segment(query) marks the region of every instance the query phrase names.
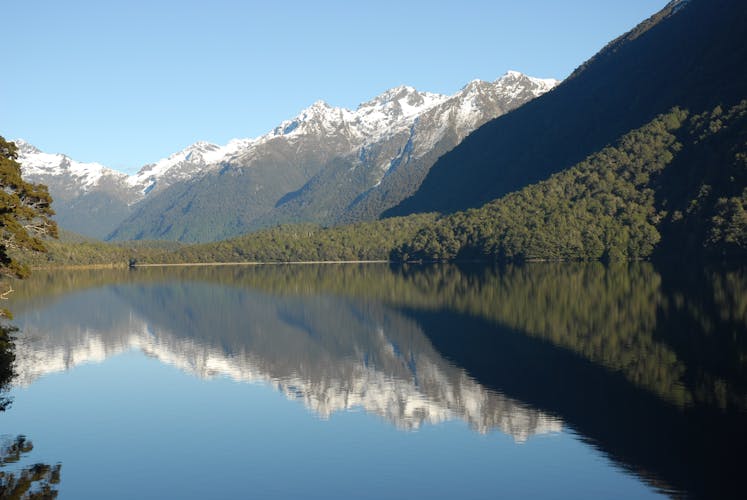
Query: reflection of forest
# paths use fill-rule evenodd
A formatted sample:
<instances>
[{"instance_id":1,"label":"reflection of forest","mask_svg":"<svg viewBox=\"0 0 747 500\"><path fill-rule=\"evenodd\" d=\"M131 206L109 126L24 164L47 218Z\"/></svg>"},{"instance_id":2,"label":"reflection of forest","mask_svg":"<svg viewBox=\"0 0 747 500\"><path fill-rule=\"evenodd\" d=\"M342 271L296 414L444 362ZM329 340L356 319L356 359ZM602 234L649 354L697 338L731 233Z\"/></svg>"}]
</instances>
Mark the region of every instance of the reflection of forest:
<instances>
[{"instance_id":1,"label":"reflection of forest","mask_svg":"<svg viewBox=\"0 0 747 500\"><path fill-rule=\"evenodd\" d=\"M468 268L449 265L393 269L380 265L322 265L166 268L102 271L39 272L15 294L13 307L18 310L48 301L49 296L107 284L173 282L182 280L218 283L234 287L249 287L282 296L324 293L378 300L395 307L423 310L449 310L478 317L552 343L623 375L630 381L680 406L709 401L723 408L729 406L747 408L743 362L747 353L743 332L747 329L747 273L742 269L713 269L683 273L658 273L651 264L640 263L608 268L597 263L531 265L493 269L482 267Z\"/></svg>"},{"instance_id":2,"label":"reflection of forest","mask_svg":"<svg viewBox=\"0 0 747 500\"><path fill-rule=\"evenodd\" d=\"M4 411L10 406L11 401L7 394L14 376L13 365L15 358L15 345L13 341L14 328L4 325L0 325L0 412Z\"/></svg>"},{"instance_id":3,"label":"reflection of forest","mask_svg":"<svg viewBox=\"0 0 747 500\"><path fill-rule=\"evenodd\" d=\"M13 439L8 439L0 444L0 498L7 499L43 500L56 498L58 493L57 486L60 482L61 464L51 465L40 463L17 467L12 467L23 460L24 456L30 453L33 449L33 444L21 434Z\"/></svg>"},{"instance_id":4,"label":"reflection of forest","mask_svg":"<svg viewBox=\"0 0 747 500\"><path fill-rule=\"evenodd\" d=\"M377 353L369 362L405 374L410 356L427 353L427 359L447 358L470 374L482 386L539 410L538 415L556 415L613 458L663 489L695 496L730 497L741 488L741 459L737 451L747 448L747 386L745 336L747 329L747 273L741 268L715 267L667 270L643 262L605 268L602 264L563 263L494 268L446 265L393 268L383 265L325 265L171 268L156 268L109 272L97 271L40 273L17 289L12 307L22 317L23 311L42 308L53 297L103 286L155 324L166 325L192 339L207 341L219 324L221 345L258 349L273 373L283 373L283 353L274 353L269 340L253 334L250 346L241 335L271 306L286 328L301 328L308 339L292 352L298 362L316 348L339 353L336 359L352 359L364 352ZM385 362L383 345L376 348L375 323L400 336L388 346L401 355ZM246 312L239 320L222 317L220 308L229 298ZM180 309L176 317L167 310L189 295L204 307ZM352 327L364 332L367 317L369 332L351 344L343 332ZM347 317L326 314L346 303ZM340 375L330 372L317 380L332 380ZM459 377L445 369L454 385ZM286 393L298 388L285 384Z\"/></svg>"},{"instance_id":5,"label":"reflection of forest","mask_svg":"<svg viewBox=\"0 0 747 500\"><path fill-rule=\"evenodd\" d=\"M33 444L23 434L11 439L6 436L0 437L0 499L14 499L41 500L56 498L58 492L56 488L60 481L61 464L51 465L40 463L24 465L23 460L33 449ZM15 345L13 336L15 329L6 325L0 325L0 412L5 411L9 408L11 401L6 395L13 381L14 375L13 363L15 359Z\"/></svg>"}]
</instances>

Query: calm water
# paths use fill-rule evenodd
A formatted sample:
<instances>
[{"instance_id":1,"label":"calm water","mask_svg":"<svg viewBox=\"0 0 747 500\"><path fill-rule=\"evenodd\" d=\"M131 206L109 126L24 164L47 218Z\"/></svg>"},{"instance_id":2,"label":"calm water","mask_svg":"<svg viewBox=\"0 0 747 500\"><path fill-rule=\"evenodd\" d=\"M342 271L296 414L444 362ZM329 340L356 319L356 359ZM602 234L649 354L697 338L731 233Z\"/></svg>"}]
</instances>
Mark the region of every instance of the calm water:
<instances>
[{"instance_id":1,"label":"calm water","mask_svg":"<svg viewBox=\"0 0 747 500\"><path fill-rule=\"evenodd\" d=\"M742 496L747 432L747 269L662 270L645 263L608 268L599 264L540 264L505 268L441 266L398 268L381 265L223 267L39 273L19 284L8 305L18 327L15 374L7 395L13 403L0 417L0 470L8 481L29 473L32 464L41 463L35 488L49 487L63 498L607 498L642 498L666 495L721 498ZM15 450L11 446L20 434L33 443Z\"/></svg>"}]
</instances>

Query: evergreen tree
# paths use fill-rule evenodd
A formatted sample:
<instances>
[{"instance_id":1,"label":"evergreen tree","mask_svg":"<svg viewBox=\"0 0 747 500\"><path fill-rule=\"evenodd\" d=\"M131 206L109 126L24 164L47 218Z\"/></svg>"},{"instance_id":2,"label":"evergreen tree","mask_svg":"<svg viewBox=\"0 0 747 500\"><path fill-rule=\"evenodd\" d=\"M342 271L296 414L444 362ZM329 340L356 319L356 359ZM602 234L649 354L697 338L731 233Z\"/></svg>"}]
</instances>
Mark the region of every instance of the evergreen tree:
<instances>
[{"instance_id":1,"label":"evergreen tree","mask_svg":"<svg viewBox=\"0 0 747 500\"><path fill-rule=\"evenodd\" d=\"M0 276L25 277L28 273L27 267L11 256L9 252L26 250L41 251L45 249L42 237L46 236L57 237L57 227L51 217L54 213L51 207L52 200L45 186L26 182L22 179L20 165L17 160L17 146L12 142L8 142L0 135Z\"/></svg>"}]
</instances>

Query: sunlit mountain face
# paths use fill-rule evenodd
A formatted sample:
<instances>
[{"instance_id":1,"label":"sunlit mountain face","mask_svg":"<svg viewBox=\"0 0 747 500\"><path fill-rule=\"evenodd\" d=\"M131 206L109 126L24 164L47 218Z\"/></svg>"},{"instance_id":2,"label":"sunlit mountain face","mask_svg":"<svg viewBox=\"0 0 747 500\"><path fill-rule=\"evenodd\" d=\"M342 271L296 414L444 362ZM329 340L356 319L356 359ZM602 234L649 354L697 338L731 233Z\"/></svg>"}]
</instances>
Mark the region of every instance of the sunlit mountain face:
<instances>
[{"instance_id":1,"label":"sunlit mountain face","mask_svg":"<svg viewBox=\"0 0 747 500\"><path fill-rule=\"evenodd\" d=\"M302 221L332 224L372 219L413 192L438 157L448 151L483 123L506 113L553 89L559 81L531 77L512 70L492 82L473 80L452 96L423 92L408 86L392 88L351 110L318 101L259 137L234 139L223 146L202 141L141 167L136 174L127 175L97 163L82 163L63 154L42 151L23 140L16 140L24 178L47 185L54 199L58 224L64 229L100 239L161 239L187 241L211 241L290 221Z\"/></svg>"}]
</instances>

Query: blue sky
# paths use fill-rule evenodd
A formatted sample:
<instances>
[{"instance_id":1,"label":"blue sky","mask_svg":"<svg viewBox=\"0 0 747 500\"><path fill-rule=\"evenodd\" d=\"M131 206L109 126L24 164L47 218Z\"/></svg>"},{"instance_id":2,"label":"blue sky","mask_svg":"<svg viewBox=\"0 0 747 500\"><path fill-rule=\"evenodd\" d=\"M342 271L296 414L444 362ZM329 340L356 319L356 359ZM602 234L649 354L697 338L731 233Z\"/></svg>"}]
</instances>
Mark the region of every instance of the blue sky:
<instances>
[{"instance_id":1,"label":"blue sky","mask_svg":"<svg viewBox=\"0 0 747 500\"><path fill-rule=\"evenodd\" d=\"M0 134L9 139L23 138L48 152L62 152L79 161L96 161L117 169L130 172L201 139L222 144L235 137L256 137L321 98L333 105L352 108L391 87L404 84L428 91L452 94L472 79L494 80L510 68L533 76L563 78L609 41L666 5L667 0L537 0L385 1L369 2L335 1L262 2L230 0L194 1L84 1L24 0L3 5L2 44L7 68L0 84Z\"/></svg>"}]
</instances>

